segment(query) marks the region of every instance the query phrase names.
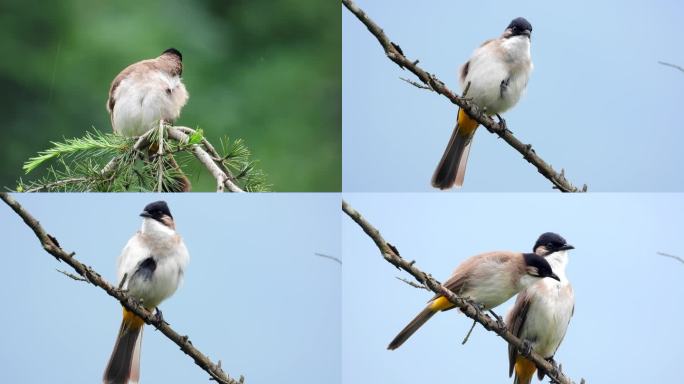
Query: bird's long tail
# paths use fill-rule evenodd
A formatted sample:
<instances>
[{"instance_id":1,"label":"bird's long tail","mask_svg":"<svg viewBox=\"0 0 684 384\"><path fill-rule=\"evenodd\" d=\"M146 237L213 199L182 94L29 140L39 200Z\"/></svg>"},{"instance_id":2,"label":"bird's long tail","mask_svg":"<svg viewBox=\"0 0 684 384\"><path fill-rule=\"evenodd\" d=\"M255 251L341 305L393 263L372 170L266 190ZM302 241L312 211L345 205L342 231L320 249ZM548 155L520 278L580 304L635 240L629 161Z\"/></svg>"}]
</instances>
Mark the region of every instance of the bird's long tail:
<instances>
[{"instance_id":1,"label":"bird's long tail","mask_svg":"<svg viewBox=\"0 0 684 384\"><path fill-rule=\"evenodd\" d=\"M450 140L440 161L432 177L432 186L442 190L450 188L454 186L461 187L463 183L471 143L476 129L480 124L461 109L459 109L457 117L457 123L451 136Z\"/></svg>"},{"instance_id":2,"label":"bird's long tail","mask_svg":"<svg viewBox=\"0 0 684 384\"><path fill-rule=\"evenodd\" d=\"M123 311L123 318L114 348L103 377L103 384L117 384L138 383L140 374L140 354L144 321L133 313L124 308Z\"/></svg>"},{"instance_id":3,"label":"bird's long tail","mask_svg":"<svg viewBox=\"0 0 684 384\"><path fill-rule=\"evenodd\" d=\"M394 350L398 348L437 312L453 308L453 304L444 297L440 296L430 302L430 304L417 315L392 341L388 346L388 350Z\"/></svg>"},{"instance_id":4,"label":"bird's long tail","mask_svg":"<svg viewBox=\"0 0 684 384\"><path fill-rule=\"evenodd\" d=\"M533 362L527 359L522 356L517 356L514 369L515 369L515 373L514 384L530 384L533 376L536 370L536 366Z\"/></svg>"}]
</instances>

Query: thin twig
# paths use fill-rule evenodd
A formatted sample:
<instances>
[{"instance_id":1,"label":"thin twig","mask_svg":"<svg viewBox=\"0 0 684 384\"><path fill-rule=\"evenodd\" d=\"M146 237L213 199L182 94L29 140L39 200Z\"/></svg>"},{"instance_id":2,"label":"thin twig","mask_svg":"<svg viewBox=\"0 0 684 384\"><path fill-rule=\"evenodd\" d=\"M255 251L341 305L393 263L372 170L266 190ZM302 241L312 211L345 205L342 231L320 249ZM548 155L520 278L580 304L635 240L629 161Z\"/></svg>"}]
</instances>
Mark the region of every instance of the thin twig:
<instances>
[{"instance_id":1,"label":"thin twig","mask_svg":"<svg viewBox=\"0 0 684 384\"><path fill-rule=\"evenodd\" d=\"M223 384L238 384L243 383L242 377L238 380L232 378L195 347L190 341L188 336L183 336L179 334L152 312L148 311L138 303L135 299L130 297L122 291L111 285L105 280L93 269L83 264L74 257L75 253L68 253L61 248L55 239L45 231L38 221L29 213L11 196L5 192L0 192L0 198L13 210L17 213L34 233L40 242L44 250L59 260L65 262L90 283L101 288L109 295L115 298L127 309L143 319L146 323L155 327L168 338L180 347L182 351L193 359L195 363L210 375L211 379Z\"/></svg>"},{"instance_id":2,"label":"thin twig","mask_svg":"<svg viewBox=\"0 0 684 384\"><path fill-rule=\"evenodd\" d=\"M60 180L43 185L28 189L22 192L38 192L46 190L51 190L52 188L64 186L68 185L72 183L77 183L86 181L88 179L85 177L77 177L75 178L71 178Z\"/></svg>"},{"instance_id":3,"label":"thin twig","mask_svg":"<svg viewBox=\"0 0 684 384\"><path fill-rule=\"evenodd\" d=\"M417 82L406 78L400 77L400 79L416 87L421 89L432 90L429 86L421 84Z\"/></svg>"},{"instance_id":4,"label":"thin twig","mask_svg":"<svg viewBox=\"0 0 684 384\"><path fill-rule=\"evenodd\" d=\"M411 61L404 55L399 46L392 42L378 25L366 15L367 14L351 0L342 0L343 5L358 18L376 38L384 50L387 57L401 67L407 69L417 76L419 80L432 90L446 97L454 104L458 105L470 116L481 124L490 132L496 134L522 155L524 159L536 167L538 172L551 182L556 189L563 192L585 192L587 188L586 184L581 188L577 188L568 181L563 174L555 171L553 167L536 154L531 145L523 143L514 136L511 131L507 130L503 121L498 123L476 106L465 99L459 97L445 86L443 82L429 73L418 67L417 61Z\"/></svg>"},{"instance_id":5,"label":"thin twig","mask_svg":"<svg viewBox=\"0 0 684 384\"><path fill-rule=\"evenodd\" d=\"M478 322L474 320L472 325L462 342L462 343L460 344L465 345L469 339L470 336L473 330L477 323Z\"/></svg>"},{"instance_id":6,"label":"thin twig","mask_svg":"<svg viewBox=\"0 0 684 384\"><path fill-rule=\"evenodd\" d=\"M164 140L163 142L164 134L164 121L160 119L159 123L158 132L158 148L157 153L159 165L158 170L159 175L158 176L158 188L157 192L162 192L164 169L163 152Z\"/></svg>"},{"instance_id":7,"label":"thin twig","mask_svg":"<svg viewBox=\"0 0 684 384\"><path fill-rule=\"evenodd\" d=\"M672 258L679 261L679 262L684 263L684 258L682 258L678 256L662 252L657 252L658 255L666 257Z\"/></svg>"},{"instance_id":8,"label":"thin twig","mask_svg":"<svg viewBox=\"0 0 684 384\"><path fill-rule=\"evenodd\" d=\"M343 264L341 259L338 258L333 256L328 255L321 253L316 253L315 251L314 255L332 260L340 264L341 265Z\"/></svg>"},{"instance_id":9,"label":"thin twig","mask_svg":"<svg viewBox=\"0 0 684 384\"><path fill-rule=\"evenodd\" d=\"M84 278L78 276L62 270L57 269L55 270L69 277L74 280L79 281L88 282L88 280Z\"/></svg>"},{"instance_id":10,"label":"thin twig","mask_svg":"<svg viewBox=\"0 0 684 384\"><path fill-rule=\"evenodd\" d=\"M244 192L241 188L236 185L227 174L223 171L206 151L199 144L192 144L191 148L196 158L206 167L216 180L217 184L217 192L222 192L226 186L230 192ZM169 127L167 132L169 137L183 143L187 143L190 137L175 127ZM185 127L183 128L190 129Z\"/></svg>"},{"instance_id":11,"label":"thin twig","mask_svg":"<svg viewBox=\"0 0 684 384\"><path fill-rule=\"evenodd\" d=\"M481 324L486 329L494 332L516 348L519 353L534 363L539 370L544 372L553 380L561 384L572 384L573 382L544 358L530 349L526 350L521 339L515 336L498 321L485 314L472 302L466 299L459 297L442 285L430 275L417 268L414 264L401 257L396 248L385 241L378 230L374 227L343 199L341 208L349 217L359 225L362 229L375 243L384 259L398 268L402 269L410 274L419 282L425 285L435 294L443 296L460 309L462 313Z\"/></svg>"},{"instance_id":12,"label":"thin twig","mask_svg":"<svg viewBox=\"0 0 684 384\"><path fill-rule=\"evenodd\" d=\"M672 67L677 69L683 72L684 72L684 68L678 65L673 64L661 61L658 61L659 64L666 66Z\"/></svg>"},{"instance_id":13,"label":"thin twig","mask_svg":"<svg viewBox=\"0 0 684 384\"><path fill-rule=\"evenodd\" d=\"M232 182L236 182L235 178L231 171L227 168L223 162L223 159L213 145L204 137L202 137L202 144L205 149L211 156L214 161L228 177ZM176 126L176 128L189 135L195 134L195 130L188 127L180 126Z\"/></svg>"},{"instance_id":14,"label":"thin twig","mask_svg":"<svg viewBox=\"0 0 684 384\"><path fill-rule=\"evenodd\" d=\"M121 155L112 158L99 173L104 177L107 177L115 170L116 166L123 156ZM156 128L152 128L139 137L133 146L134 150L140 151L142 147L146 146L149 138Z\"/></svg>"},{"instance_id":15,"label":"thin twig","mask_svg":"<svg viewBox=\"0 0 684 384\"><path fill-rule=\"evenodd\" d=\"M430 291L431 290L427 287L423 285L421 285L407 279L397 276L395 276L395 278L413 287Z\"/></svg>"}]
</instances>

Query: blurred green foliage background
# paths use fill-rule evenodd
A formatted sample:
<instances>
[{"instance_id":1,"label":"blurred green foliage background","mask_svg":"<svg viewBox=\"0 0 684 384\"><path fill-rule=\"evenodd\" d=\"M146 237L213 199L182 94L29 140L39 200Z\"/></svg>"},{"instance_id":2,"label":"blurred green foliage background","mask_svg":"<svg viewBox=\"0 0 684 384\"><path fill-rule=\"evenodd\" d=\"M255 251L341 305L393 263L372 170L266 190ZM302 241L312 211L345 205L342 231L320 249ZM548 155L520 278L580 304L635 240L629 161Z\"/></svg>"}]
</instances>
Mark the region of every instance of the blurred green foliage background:
<instances>
[{"instance_id":1,"label":"blurred green foliage background","mask_svg":"<svg viewBox=\"0 0 684 384\"><path fill-rule=\"evenodd\" d=\"M341 22L339 2L306 0L238 1L205 0L187 1L98 1L76 0L40 1L0 0L0 78L3 142L0 169L0 187L14 189L19 176L29 181L42 174L32 173L25 177L21 169L23 162L55 141L81 136L92 127L104 132L111 130L105 104L111 80L126 66L140 60L155 57L172 46L183 53L184 69L183 78L191 97L176 124L203 129L207 138L218 147L220 137L242 138L275 191L339 191L341 187ZM195 162L188 169L195 191L215 189L215 181Z\"/></svg>"}]
</instances>

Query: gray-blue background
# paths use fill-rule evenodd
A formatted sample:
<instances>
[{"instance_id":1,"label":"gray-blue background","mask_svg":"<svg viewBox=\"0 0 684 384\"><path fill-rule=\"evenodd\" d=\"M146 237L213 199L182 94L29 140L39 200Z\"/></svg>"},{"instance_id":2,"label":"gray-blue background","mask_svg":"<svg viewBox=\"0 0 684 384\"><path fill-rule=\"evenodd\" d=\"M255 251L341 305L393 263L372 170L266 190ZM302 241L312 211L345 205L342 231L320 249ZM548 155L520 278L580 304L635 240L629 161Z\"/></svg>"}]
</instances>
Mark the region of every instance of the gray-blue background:
<instances>
[{"instance_id":1,"label":"gray-blue background","mask_svg":"<svg viewBox=\"0 0 684 384\"><path fill-rule=\"evenodd\" d=\"M684 331L682 327L684 287L684 264L655 254L658 250L683 256L682 235L684 194L594 194L580 195L540 194L467 194L346 194L345 199L379 229L386 240L398 247L401 255L443 282L459 263L469 256L491 250L530 251L538 235L546 231L557 231L577 248L571 251L567 274L574 287L576 299L575 313L564 341L556 355L568 375L578 382L583 377L590 383L681 383L681 354ZM437 314L396 351L386 351L387 344L423 307L433 294L401 283L395 276L410 277L382 259L375 245L350 218L343 219L343 383L369 383L513 383L508 377L507 345L501 338L477 326L466 345L460 343L473 322L455 310ZM503 316L512 305L512 300L494 310Z\"/></svg>"},{"instance_id":2,"label":"gray-blue background","mask_svg":"<svg viewBox=\"0 0 684 384\"><path fill-rule=\"evenodd\" d=\"M568 179L580 188L586 182L591 191L684 191L684 179L681 171L684 155L680 148L684 135L681 113L684 96L684 72L657 64L659 60L684 65L681 22L684 2L672 0L641 1L631 0L545 2L526 0L508 2L487 0L474 2L439 0L421 2L401 1L358 0L359 4L412 61L418 59L422 68L435 75L458 93L457 71L481 42L500 35L513 17L524 16L533 24L532 55L535 66L526 94L515 108L504 114L510 128L522 142L533 144L538 154L558 170L565 168ZM386 58L378 42L355 16L343 8L343 187L345 191L431 191L430 179L454 126L457 108L442 96L410 86L398 77L416 78ZM521 155L495 136L480 127L474 140L463 191L547 191L552 186Z\"/></svg>"},{"instance_id":3,"label":"gray-blue background","mask_svg":"<svg viewBox=\"0 0 684 384\"><path fill-rule=\"evenodd\" d=\"M313 255L318 252L340 257L339 194L281 194L235 195L195 194L190 195L164 195L192 257L184 283L175 295L160 305L166 319L179 333L189 335L193 344L216 362L221 359L223 369L235 377L244 373L247 383L338 383L340 379L340 265ZM115 340L121 318L121 306L100 289L72 280L54 270L70 268L43 251L33 233L4 203L0 203L1 240L5 247L0 293L3 309L0 326L4 330L0 350L0 383L92 383L99 382ZM40 194L36 195L14 195L68 251L75 251L78 259L98 271L111 282L115 279L115 261L129 237L139 228L141 221L138 215L146 204L160 198L157 194ZM141 380L145 383L208 383L208 375L170 341L147 325L142 349Z\"/></svg>"}]
</instances>

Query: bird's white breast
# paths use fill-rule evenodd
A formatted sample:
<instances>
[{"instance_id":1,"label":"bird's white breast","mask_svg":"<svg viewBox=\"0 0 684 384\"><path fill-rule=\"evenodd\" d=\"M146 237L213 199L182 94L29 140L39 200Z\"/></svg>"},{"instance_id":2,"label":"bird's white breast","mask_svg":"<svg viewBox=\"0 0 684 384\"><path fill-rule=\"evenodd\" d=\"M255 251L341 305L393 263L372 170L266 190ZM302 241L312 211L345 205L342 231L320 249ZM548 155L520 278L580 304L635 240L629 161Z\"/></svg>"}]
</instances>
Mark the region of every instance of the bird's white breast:
<instances>
[{"instance_id":1,"label":"bird's white breast","mask_svg":"<svg viewBox=\"0 0 684 384\"><path fill-rule=\"evenodd\" d=\"M520 336L531 341L535 351L545 357L549 357L554 354L564 337L573 313L575 300L572 287L565 274L565 269L567 262L567 251L560 251L547 256L547 260L561 280L560 282L549 278L543 279L528 289L525 293L530 296L530 303L525 322Z\"/></svg>"},{"instance_id":2,"label":"bird's white breast","mask_svg":"<svg viewBox=\"0 0 684 384\"><path fill-rule=\"evenodd\" d=\"M181 283L185 269L189 260L189 254L182 240L173 230L151 219L145 219L142 231L133 236L129 241L119 259L118 276L120 282L124 275L128 276L124 287L132 297L142 300L146 308L153 308L173 294ZM155 261L156 267L150 279L144 280L137 280L131 279L141 262L151 256Z\"/></svg>"},{"instance_id":3,"label":"bird's white breast","mask_svg":"<svg viewBox=\"0 0 684 384\"><path fill-rule=\"evenodd\" d=\"M116 89L113 95L115 102L112 114L112 124L115 132L124 136L139 136L155 126L161 120L172 121L178 118L181 110L188 98L187 91L179 76L171 76L162 71L152 70L144 72L134 72L122 80Z\"/></svg>"},{"instance_id":4,"label":"bird's white breast","mask_svg":"<svg viewBox=\"0 0 684 384\"><path fill-rule=\"evenodd\" d=\"M532 65L530 53L530 40L523 36L517 36L506 39L495 40L478 48L469 60L467 76L461 80L461 86L463 90L470 84L466 97L471 98L473 102L481 108L485 108L488 114L502 113L517 104L525 89L532 69ZM501 83L508 79L508 84L502 92Z\"/></svg>"}]
</instances>

